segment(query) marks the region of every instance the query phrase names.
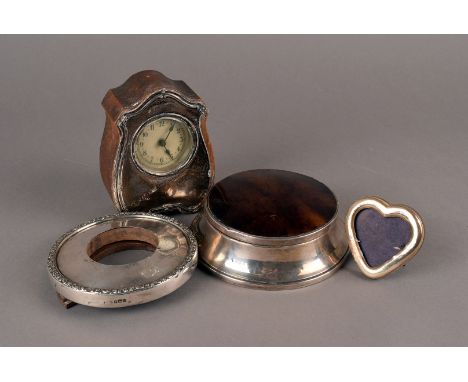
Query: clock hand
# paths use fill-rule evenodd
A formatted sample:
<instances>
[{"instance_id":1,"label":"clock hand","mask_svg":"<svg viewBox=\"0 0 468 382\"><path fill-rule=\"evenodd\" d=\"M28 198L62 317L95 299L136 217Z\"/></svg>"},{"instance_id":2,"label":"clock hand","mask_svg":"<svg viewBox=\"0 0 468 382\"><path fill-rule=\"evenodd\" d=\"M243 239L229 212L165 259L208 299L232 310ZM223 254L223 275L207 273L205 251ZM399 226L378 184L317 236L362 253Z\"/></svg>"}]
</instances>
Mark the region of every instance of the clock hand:
<instances>
[{"instance_id":1,"label":"clock hand","mask_svg":"<svg viewBox=\"0 0 468 382\"><path fill-rule=\"evenodd\" d=\"M174 158L170 151L164 146L165 151L167 155L172 159L170 160L174 160Z\"/></svg>"},{"instance_id":2,"label":"clock hand","mask_svg":"<svg viewBox=\"0 0 468 382\"><path fill-rule=\"evenodd\" d=\"M174 121L169 130L165 138L163 139L159 139L157 144L165 149L166 153L168 153L172 160L174 159L173 157L167 149L166 146L166 142L169 136L173 130L176 122Z\"/></svg>"},{"instance_id":3,"label":"clock hand","mask_svg":"<svg viewBox=\"0 0 468 382\"><path fill-rule=\"evenodd\" d=\"M165 144L169 136L173 130L174 126L175 126L175 122L174 122L169 129L169 131L164 140L163 139L164 145L165 147Z\"/></svg>"},{"instance_id":4,"label":"clock hand","mask_svg":"<svg viewBox=\"0 0 468 382\"><path fill-rule=\"evenodd\" d=\"M166 142L169 136L172 131L173 127L171 125L171 128L170 128L168 133L164 139L162 138L161 138L157 141L157 145L162 146L160 147L164 147L166 146Z\"/></svg>"}]
</instances>

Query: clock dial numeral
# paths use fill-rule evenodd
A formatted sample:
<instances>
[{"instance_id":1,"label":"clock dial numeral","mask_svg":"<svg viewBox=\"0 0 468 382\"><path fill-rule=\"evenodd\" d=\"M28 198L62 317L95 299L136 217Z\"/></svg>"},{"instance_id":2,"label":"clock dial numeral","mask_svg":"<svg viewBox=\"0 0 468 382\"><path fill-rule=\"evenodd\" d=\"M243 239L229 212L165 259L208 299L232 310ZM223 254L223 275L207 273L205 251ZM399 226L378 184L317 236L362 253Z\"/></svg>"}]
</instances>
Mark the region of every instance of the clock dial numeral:
<instances>
[{"instance_id":1,"label":"clock dial numeral","mask_svg":"<svg viewBox=\"0 0 468 382\"><path fill-rule=\"evenodd\" d=\"M174 117L162 117L146 123L138 132L133 144L134 157L139 166L144 170L150 173L161 174L170 172L184 165L188 160L194 149L194 142L190 126L182 119Z\"/></svg>"}]
</instances>

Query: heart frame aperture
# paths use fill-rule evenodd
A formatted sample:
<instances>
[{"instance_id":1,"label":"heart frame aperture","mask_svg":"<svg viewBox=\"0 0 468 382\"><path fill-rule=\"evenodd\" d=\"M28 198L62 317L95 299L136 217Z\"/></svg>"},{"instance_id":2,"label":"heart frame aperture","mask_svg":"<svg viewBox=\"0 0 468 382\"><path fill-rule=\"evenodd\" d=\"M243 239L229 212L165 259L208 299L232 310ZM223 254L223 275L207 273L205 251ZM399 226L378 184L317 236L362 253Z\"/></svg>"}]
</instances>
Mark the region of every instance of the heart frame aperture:
<instances>
[{"instance_id":1,"label":"heart frame aperture","mask_svg":"<svg viewBox=\"0 0 468 382\"><path fill-rule=\"evenodd\" d=\"M346 217L346 229L348 237L350 250L356 263L362 272L369 278L376 279L384 277L401 267L417 254L423 243L425 234L424 229L424 225L420 216L417 212L408 206L399 204L395 205L391 205L387 201L375 196L370 196L356 201L351 206ZM378 266L372 267L368 264L360 246L358 237L357 237L355 225L357 214L365 209L372 209L378 212L385 218L396 217L404 220L410 225L412 233L409 241L402 250L397 253L390 259Z\"/></svg>"}]
</instances>

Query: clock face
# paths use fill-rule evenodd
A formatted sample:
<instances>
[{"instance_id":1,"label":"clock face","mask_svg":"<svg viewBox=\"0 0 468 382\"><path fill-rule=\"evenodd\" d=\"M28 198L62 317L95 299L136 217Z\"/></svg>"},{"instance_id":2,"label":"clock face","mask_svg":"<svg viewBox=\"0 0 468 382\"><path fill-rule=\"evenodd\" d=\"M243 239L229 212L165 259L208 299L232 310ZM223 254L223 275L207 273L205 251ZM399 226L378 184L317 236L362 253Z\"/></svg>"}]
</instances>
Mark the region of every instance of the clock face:
<instances>
[{"instance_id":1,"label":"clock face","mask_svg":"<svg viewBox=\"0 0 468 382\"><path fill-rule=\"evenodd\" d=\"M174 171L184 166L189 160L195 148L195 144L192 133L192 129L186 121L181 118L173 116L164 116L146 122L139 130L134 140L133 147L133 152L135 160L140 167L147 172L157 175L163 175Z\"/></svg>"}]
</instances>

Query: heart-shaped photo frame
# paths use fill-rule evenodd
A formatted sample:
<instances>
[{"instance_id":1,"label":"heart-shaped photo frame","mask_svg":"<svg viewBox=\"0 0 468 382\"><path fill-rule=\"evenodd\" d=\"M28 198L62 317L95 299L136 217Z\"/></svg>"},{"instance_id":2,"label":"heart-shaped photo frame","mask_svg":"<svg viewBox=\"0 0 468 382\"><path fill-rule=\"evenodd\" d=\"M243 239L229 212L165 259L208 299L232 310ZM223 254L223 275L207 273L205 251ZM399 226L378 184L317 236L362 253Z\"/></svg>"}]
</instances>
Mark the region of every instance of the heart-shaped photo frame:
<instances>
[{"instance_id":1,"label":"heart-shaped photo frame","mask_svg":"<svg viewBox=\"0 0 468 382\"><path fill-rule=\"evenodd\" d=\"M405 205L392 205L378 197L372 196L358 200L350 207L346 219L346 226L349 242L350 250L360 270L368 277L374 279L382 278L400 268L416 255L422 245L424 238L424 226L420 215L413 209Z\"/></svg>"}]
</instances>

